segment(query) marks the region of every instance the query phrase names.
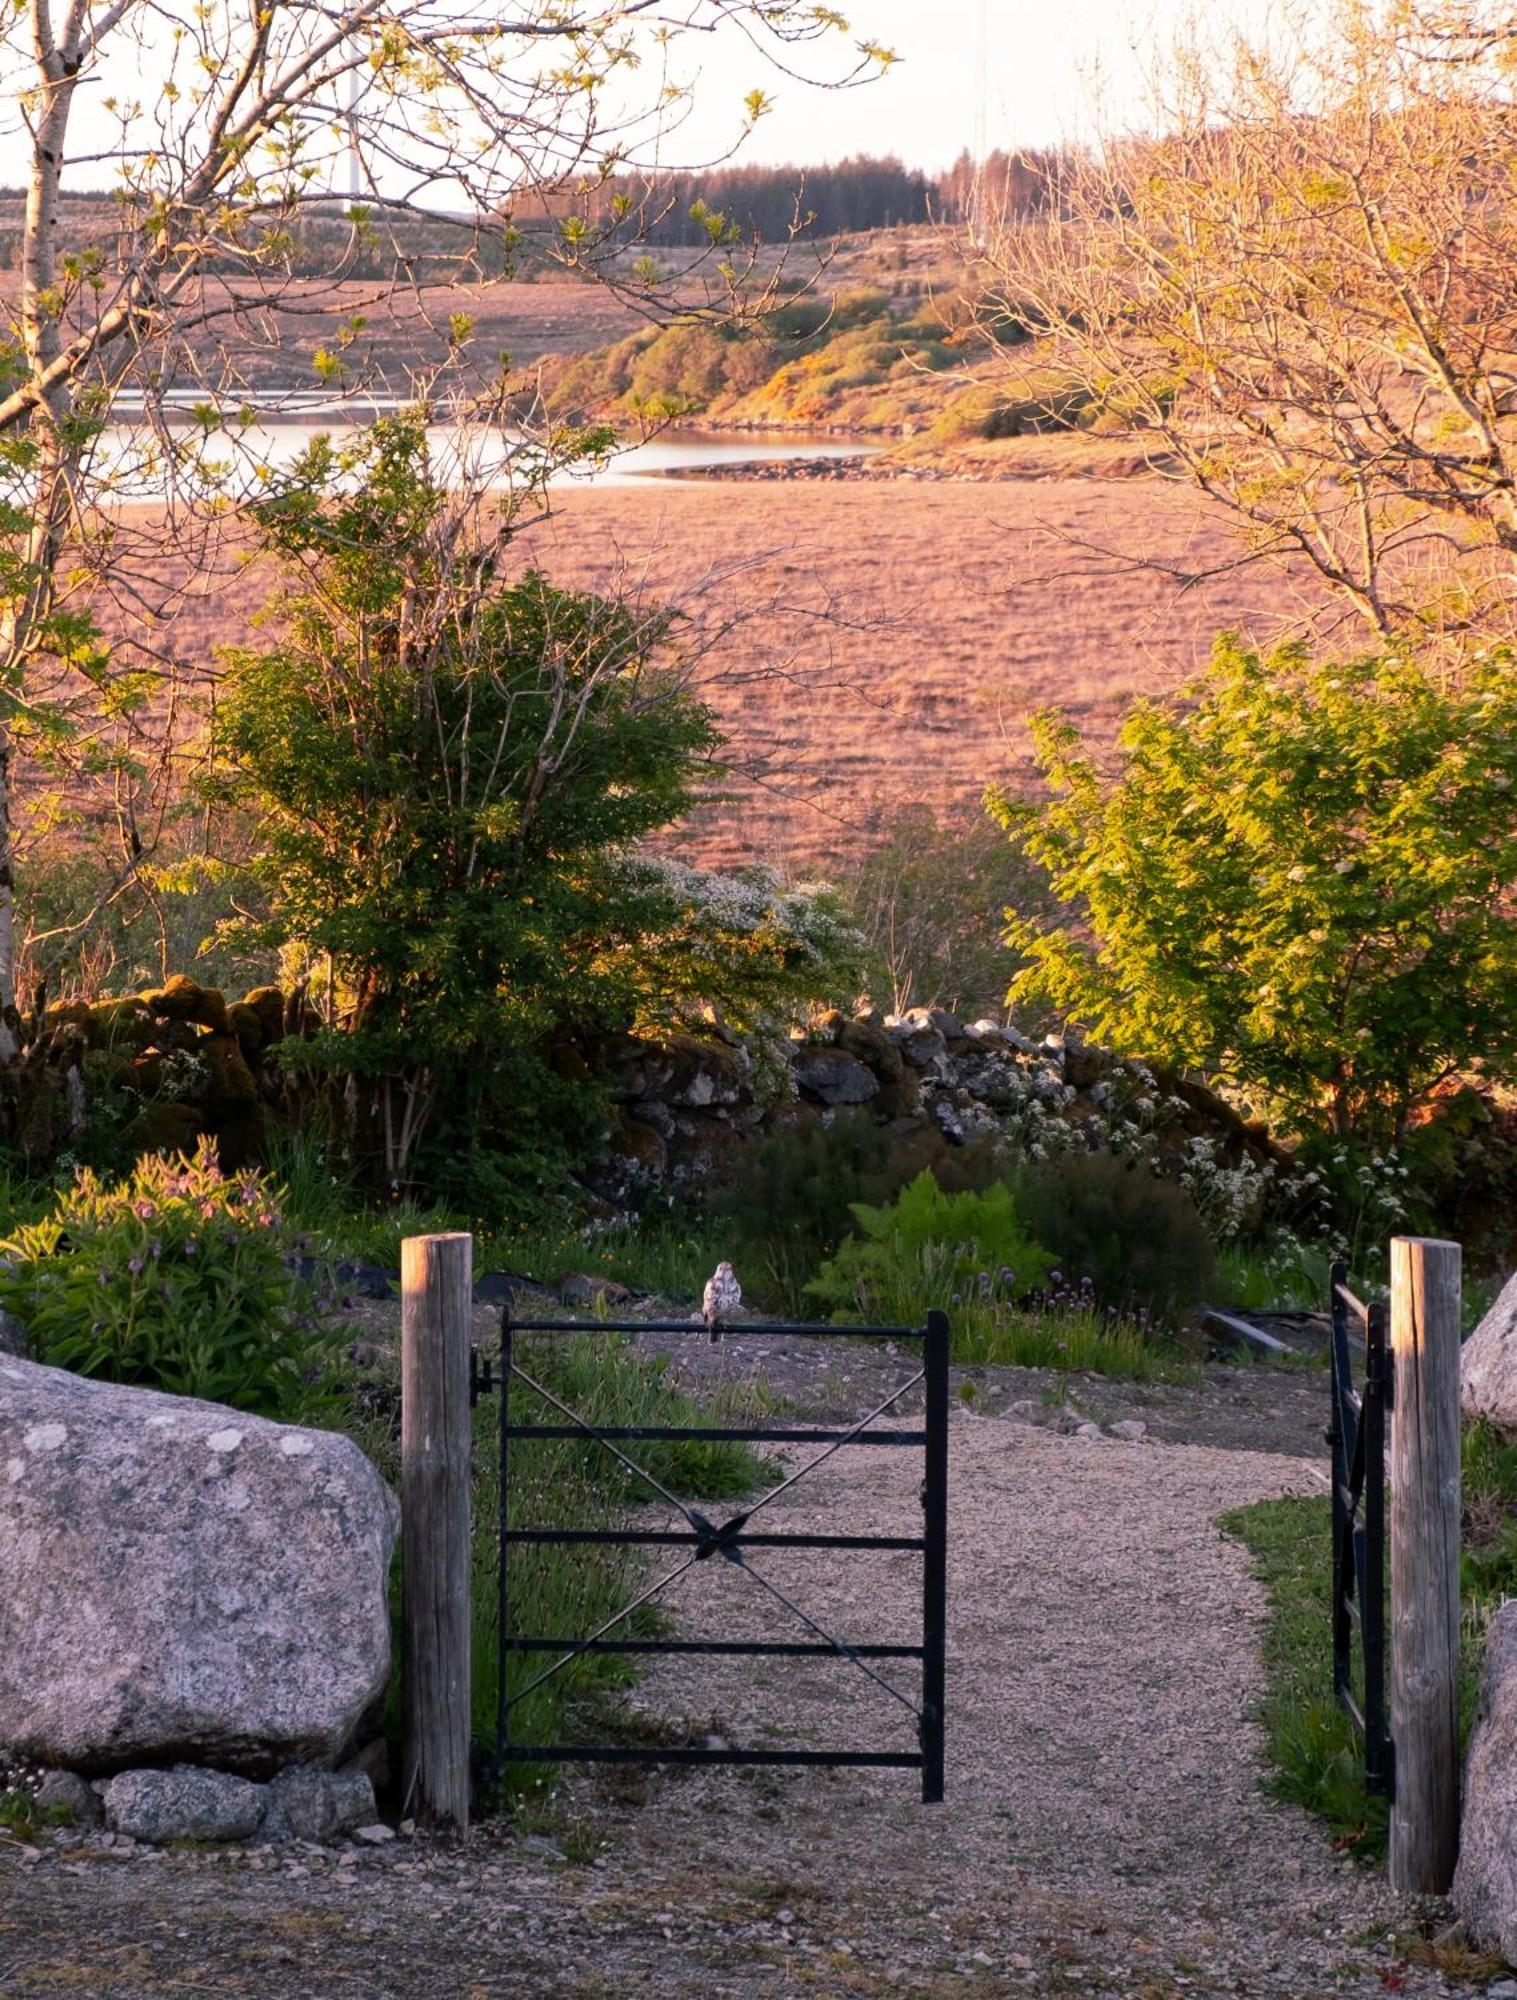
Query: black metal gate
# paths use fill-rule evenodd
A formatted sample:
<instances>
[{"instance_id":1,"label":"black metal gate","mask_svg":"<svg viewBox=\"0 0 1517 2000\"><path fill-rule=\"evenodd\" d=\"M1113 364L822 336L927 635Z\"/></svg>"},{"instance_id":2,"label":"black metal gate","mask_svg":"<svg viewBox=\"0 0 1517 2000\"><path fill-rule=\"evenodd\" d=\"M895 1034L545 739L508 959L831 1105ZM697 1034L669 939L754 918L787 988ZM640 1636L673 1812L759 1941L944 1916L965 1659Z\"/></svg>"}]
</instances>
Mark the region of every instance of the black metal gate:
<instances>
[{"instance_id":1,"label":"black metal gate","mask_svg":"<svg viewBox=\"0 0 1517 2000\"><path fill-rule=\"evenodd\" d=\"M776 1423L747 1426L628 1426L591 1423L520 1366L515 1336L691 1334L692 1322L513 1320L508 1306L503 1314L499 1391L500 1525L496 1763L542 1762L863 1766L920 1768L922 1802L941 1802L944 1790L944 1681L946 1633L948 1320L936 1311L919 1327L853 1327L743 1323L728 1330L743 1337L832 1338L866 1335L921 1343L921 1367L882 1402L846 1429ZM916 1720L916 1751L542 1743L517 1742L511 1733L512 1710L546 1680L586 1652L840 1657L912 1712ZM752 1565L749 1552L763 1548L915 1551L923 1558L920 1644L851 1643L830 1633ZM511 1451L516 1440L592 1439L683 1517L684 1526L666 1531L510 1526ZM521 1544L596 1544L677 1547L687 1552L591 1633L580 1636L519 1632L512 1627L510 1551ZM755 1516L840 1450L858 1443L922 1450L921 1535L765 1533L750 1526ZM694 1566L715 1556L733 1565L794 1616L810 1636L790 1641L636 1638L616 1629ZM713 1522L675 1495L624 1448L648 1440L813 1444L823 1447L813 1458L724 1521ZM520 1381L563 1421L525 1424L513 1419L511 1389ZM919 1385L925 1392L922 1426L876 1425ZM920 1697L902 1690L874 1663L895 1660L920 1661ZM512 1656L555 1656L512 1695L507 1676Z\"/></svg>"},{"instance_id":2,"label":"black metal gate","mask_svg":"<svg viewBox=\"0 0 1517 2000\"><path fill-rule=\"evenodd\" d=\"M1349 1288L1347 1263L1337 1260L1330 1272L1332 1422L1326 1434L1332 1452L1333 1680L1335 1697L1363 1735L1366 1790L1389 1798L1394 1793L1394 1746L1388 1731L1385 1702L1385 1420L1392 1401L1386 1306L1382 1303L1364 1304ZM1365 1351L1364 1390L1355 1391L1349 1333L1351 1322L1361 1330ZM1355 1629L1362 1661L1362 1706L1354 1692Z\"/></svg>"}]
</instances>

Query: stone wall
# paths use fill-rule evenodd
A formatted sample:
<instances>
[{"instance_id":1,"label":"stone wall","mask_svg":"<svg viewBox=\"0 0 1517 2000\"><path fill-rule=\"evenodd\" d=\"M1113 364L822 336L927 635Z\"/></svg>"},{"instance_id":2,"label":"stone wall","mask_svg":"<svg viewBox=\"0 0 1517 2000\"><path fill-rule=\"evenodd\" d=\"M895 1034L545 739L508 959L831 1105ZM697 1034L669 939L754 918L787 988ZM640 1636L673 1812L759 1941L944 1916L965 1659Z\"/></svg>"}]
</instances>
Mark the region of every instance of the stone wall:
<instances>
[{"instance_id":1,"label":"stone wall","mask_svg":"<svg viewBox=\"0 0 1517 2000\"><path fill-rule=\"evenodd\" d=\"M745 1139L780 1122L825 1121L841 1110L858 1110L923 1160L996 1137L1024 1154L1065 1146L1150 1148L1161 1162L1179 1165L1198 1142L1223 1170L1284 1168L1289 1162L1262 1127L1246 1123L1215 1094L1180 1077L1117 1058L1068 1036L1035 1040L987 1019L971 1023L926 1007L899 1016L827 1014L804 1036L753 1041L719 1033L624 1037L589 1055L590 1066L608 1078L615 1115L590 1187L618 1207L635 1206L655 1193L706 1187L738 1167ZM314 1033L323 1023L304 997L265 985L236 1000L178 975L159 989L98 1003L72 1002L50 1008L4 1086L12 1128L29 1163L45 1168L79 1142L94 1117L110 1116L121 1151L185 1149L209 1133L229 1170L262 1159L270 1117L301 1115L300 1089L274 1054L284 1041Z\"/></svg>"}]
</instances>

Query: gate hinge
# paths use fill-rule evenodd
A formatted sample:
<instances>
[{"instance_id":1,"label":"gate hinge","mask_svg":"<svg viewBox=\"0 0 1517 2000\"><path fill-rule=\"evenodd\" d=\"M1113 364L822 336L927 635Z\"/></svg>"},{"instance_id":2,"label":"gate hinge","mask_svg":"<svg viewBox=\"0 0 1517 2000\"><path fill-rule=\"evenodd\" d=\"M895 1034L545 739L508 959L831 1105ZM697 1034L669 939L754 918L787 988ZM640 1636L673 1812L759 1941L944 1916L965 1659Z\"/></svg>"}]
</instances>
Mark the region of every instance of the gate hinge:
<instances>
[{"instance_id":1,"label":"gate hinge","mask_svg":"<svg viewBox=\"0 0 1517 2000\"><path fill-rule=\"evenodd\" d=\"M494 1392L497 1385L493 1370L492 1359L487 1353L483 1358L477 1345L471 1345L469 1355L469 1404L471 1409L476 1407L481 1398Z\"/></svg>"}]
</instances>

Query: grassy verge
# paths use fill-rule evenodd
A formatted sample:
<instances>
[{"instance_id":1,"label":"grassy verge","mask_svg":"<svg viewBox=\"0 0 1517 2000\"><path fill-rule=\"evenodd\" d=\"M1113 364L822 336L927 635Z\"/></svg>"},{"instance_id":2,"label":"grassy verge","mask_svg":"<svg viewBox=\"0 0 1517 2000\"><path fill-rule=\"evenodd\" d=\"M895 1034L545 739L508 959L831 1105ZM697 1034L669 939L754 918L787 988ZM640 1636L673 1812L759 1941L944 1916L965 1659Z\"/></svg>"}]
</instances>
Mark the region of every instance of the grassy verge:
<instances>
[{"instance_id":1,"label":"grassy verge","mask_svg":"<svg viewBox=\"0 0 1517 2000\"><path fill-rule=\"evenodd\" d=\"M957 1364L1042 1368L1140 1380L1180 1380L1194 1374L1195 1367L1172 1340L1139 1320L1091 1308L983 1311L970 1305L952 1315L952 1359Z\"/></svg>"},{"instance_id":2,"label":"grassy verge","mask_svg":"<svg viewBox=\"0 0 1517 2000\"><path fill-rule=\"evenodd\" d=\"M1221 1526L1247 1546L1270 1599L1262 1646L1267 1685L1260 1707L1272 1772L1272 1792L1321 1816L1339 1843L1375 1859L1383 1854L1387 1827L1384 1801L1369 1797L1364 1788L1361 1745L1348 1717L1333 1700L1330 1601L1331 1502L1325 1497L1263 1501L1222 1516Z\"/></svg>"},{"instance_id":3,"label":"grassy verge","mask_svg":"<svg viewBox=\"0 0 1517 2000\"><path fill-rule=\"evenodd\" d=\"M1267 1686L1260 1708L1276 1794L1319 1814L1339 1842L1376 1860L1383 1854L1386 1835L1385 1803L1365 1793L1361 1743L1347 1716L1332 1699L1331 1584L1331 1504L1326 1496L1263 1501L1222 1516L1221 1526L1247 1546L1270 1599L1263 1646ZM1463 1648L1461 1702L1465 1731L1473 1721L1489 1619L1506 1598L1517 1596L1517 1444L1502 1443L1485 1425L1475 1425L1463 1435Z\"/></svg>"}]
</instances>

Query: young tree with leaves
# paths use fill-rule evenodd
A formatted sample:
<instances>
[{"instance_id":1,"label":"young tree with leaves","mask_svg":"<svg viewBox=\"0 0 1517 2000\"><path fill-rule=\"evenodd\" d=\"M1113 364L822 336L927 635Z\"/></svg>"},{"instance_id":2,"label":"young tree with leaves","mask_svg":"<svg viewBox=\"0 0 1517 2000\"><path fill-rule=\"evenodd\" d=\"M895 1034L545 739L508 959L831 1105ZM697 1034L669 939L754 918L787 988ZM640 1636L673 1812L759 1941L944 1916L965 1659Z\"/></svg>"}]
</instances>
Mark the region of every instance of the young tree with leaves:
<instances>
[{"instance_id":1,"label":"young tree with leaves","mask_svg":"<svg viewBox=\"0 0 1517 2000\"><path fill-rule=\"evenodd\" d=\"M1396 1143L1414 1110L1447 1078L1467 1070L1499 1082L1517 1075L1517 677L1510 654L1486 655L1458 679L1398 654L1320 665L1298 648L1262 656L1224 639L1204 681L1172 698L1138 703L1120 732L1116 770L1103 773L1066 719L1047 713L1036 722L1037 756L1051 795L1044 804L993 796L992 810L1077 920L1009 911L1008 941L1029 960L1010 995L1045 1002L1111 1047L1219 1073L1303 1130L1326 1121L1336 1133Z\"/></svg>"},{"instance_id":2,"label":"young tree with leaves","mask_svg":"<svg viewBox=\"0 0 1517 2000\"><path fill-rule=\"evenodd\" d=\"M602 1117L593 1094L564 1081L611 1034L703 1004L741 1021L768 1007L825 996L855 972L858 942L822 903L648 861L640 844L681 817L714 771L717 732L673 613L551 586L540 574L508 568L509 510L438 475L419 418L383 419L343 453L316 439L293 475L254 514L288 582L270 611L281 631L272 647L229 651L218 706L218 792L251 816L267 917L257 935L323 972L328 1031L302 1053L342 1083L356 1154L392 1187L414 1181L423 1154L464 1159L543 1148L593 1148Z\"/></svg>"},{"instance_id":3,"label":"young tree with leaves","mask_svg":"<svg viewBox=\"0 0 1517 2000\"><path fill-rule=\"evenodd\" d=\"M1344 0L1328 9L1296 4L1255 31L1201 31L1156 64L1147 135L1116 132L1059 162L1045 213L1008 216L985 254L987 331L1023 324L1087 395L1105 430L1124 430L1231 514L1246 559L1284 561L1324 583L1331 601L1384 640L1451 634L1497 643L1517 638L1517 286L1517 187L1511 170L1510 6L1382 7L1377 0Z\"/></svg>"},{"instance_id":4,"label":"young tree with leaves","mask_svg":"<svg viewBox=\"0 0 1517 2000\"><path fill-rule=\"evenodd\" d=\"M162 574L163 522L138 546L128 516L98 509L103 492L150 494L179 526L197 500L213 530L225 515L226 483L204 478L204 452L168 424L172 398L199 393L198 430L238 429L238 412L270 379L249 363L278 350L297 376L312 366L335 391L361 384L365 317L412 284L410 224L456 242L456 276L469 278L481 239L510 251L514 212L552 196L566 261L592 263L596 240L575 212L577 191L653 156L688 102L687 42L705 30L748 36L762 72L738 113L744 128L765 111L763 66L819 44L834 83L874 75L890 57L817 0L693 0L672 12L658 0L605 0L588 8L528 0L497 15L447 0L288 0L270 7L146 0L23 0L0 30L9 133L26 152L20 286L0 350L0 471L6 481L0 627L0 1061L15 1050L11 723L46 703L38 662L75 666L103 591L125 603L145 658L155 658L154 620L174 591ZM329 281L311 288L294 282L298 232L326 218L337 224ZM125 391L140 399L144 419L125 448L105 420ZM711 217L719 293L735 283L722 217ZM375 284L344 286L347 268L385 243ZM493 361L471 385L489 403L499 386Z\"/></svg>"}]
</instances>

